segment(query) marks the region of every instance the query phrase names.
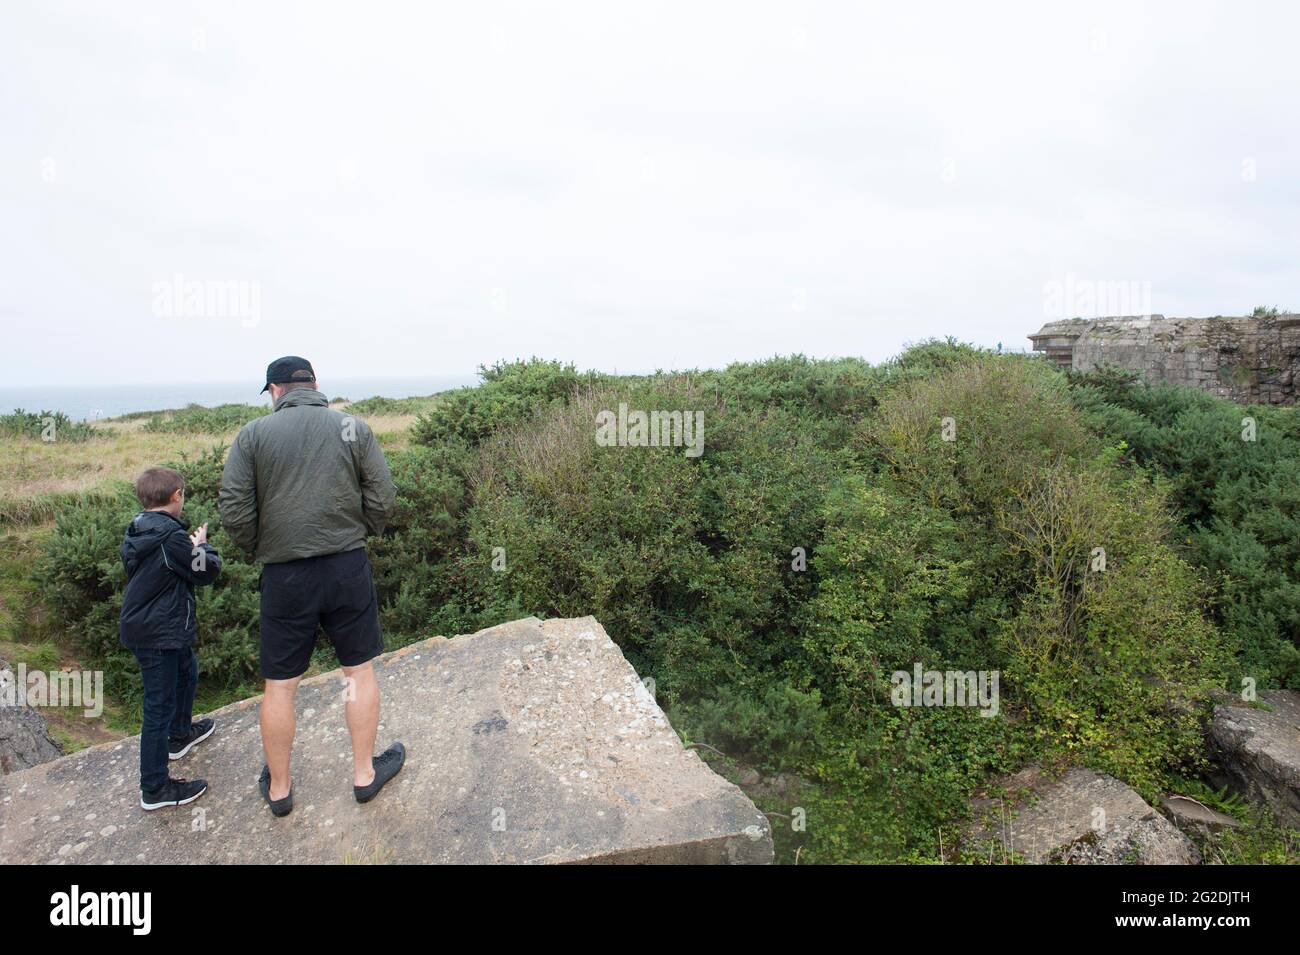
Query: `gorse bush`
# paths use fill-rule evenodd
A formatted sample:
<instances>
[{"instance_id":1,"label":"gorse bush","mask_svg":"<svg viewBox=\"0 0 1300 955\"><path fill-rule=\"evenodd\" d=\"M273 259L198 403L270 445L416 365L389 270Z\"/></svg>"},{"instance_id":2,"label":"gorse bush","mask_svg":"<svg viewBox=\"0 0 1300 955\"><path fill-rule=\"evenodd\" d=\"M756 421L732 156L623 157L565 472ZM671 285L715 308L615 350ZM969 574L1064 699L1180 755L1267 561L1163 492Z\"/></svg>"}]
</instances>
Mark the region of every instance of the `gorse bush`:
<instances>
[{"instance_id":1,"label":"gorse bush","mask_svg":"<svg viewBox=\"0 0 1300 955\"><path fill-rule=\"evenodd\" d=\"M1170 549L1161 490L1089 434L1059 376L1039 362L1014 357L966 356L937 374L899 382L861 429L857 472L845 475L826 499L825 537L815 562L818 592L805 608L802 645L808 680L836 710L835 725L855 728L853 738L891 741L868 761L840 765L895 792L908 780L905 822L876 820L880 832L912 832L911 848L940 837L940 822L956 813L972 779L1029 753L1078 759L1108 770L1152 795L1164 775L1198 759L1197 718L1225 676L1226 657L1218 636L1201 617L1199 575ZM890 705L888 675L919 663L927 670L1000 672L1002 716L997 721L948 710L898 710ZM911 775L900 764L898 735L925 742ZM931 731L969 716L975 720L952 737ZM925 819L914 815L928 801L935 811ZM1097 547L1109 558L1099 570Z\"/></svg>"},{"instance_id":2,"label":"gorse bush","mask_svg":"<svg viewBox=\"0 0 1300 955\"><path fill-rule=\"evenodd\" d=\"M124 484L118 487L115 494L86 498L62 509L57 516L54 533L46 540L43 559L33 573L45 605L69 632L76 647L88 660L105 670L105 691L118 698L137 701L140 696L134 656L118 644L118 622L125 579L118 552L126 524L139 509L132 490Z\"/></svg>"},{"instance_id":3,"label":"gorse bush","mask_svg":"<svg viewBox=\"0 0 1300 955\"><path fill-rule=\"evenodd\" d=\"M1264 686L1300 687L1300 452L1300 419L1295 408L1246 407L1191 389L1147 386L1120 372L1105 371L1072 377L1072 395L1095 431L1123 442L1127 454L1166 477L1170 504L1181 523L1190 558L1214 577L1213 616L1232 637L1243 671Z\"/></svg>"},{"instance_id":4,"label":"gorse bush","mask_svg":"<svg viewBox=\"0 0 1300 955\"><path fill-rule=\"evenodd\" d=\"M1130 783L1153 800L1166 774L1196 764L1201 746L1200 720L1214 690L1224 684L1230 661L1219 635L1202 615L1203 588L1200 576L1168 546L1170 529L1161 495L1141 477L1128 477L1104 459L1077 475L1048 474L1041 489L1026 500L1014 532L1013 549L1033 562L1034 578L1017 615L1002 626L1006 681L1035 710L1038 732L1057 741L1067 752Z\"/></svg>"},{"instance_id":5,"label":"gorse bush","mask_svg":"<svg viewBox=\"0 0 1300 955\"><path fill-rule=\"evenodd\" d=\"M362 416L419 414L427 411L436 405L439 400L437 396L411 397L396 399L378 396L348 403L345 412ZM347 399L334 399L335 402Z\"/></svg>"},{"instance_id":6,"label":"gorse bush","mask_svg":"<svg viewBox=\"0 0 1300 955\"><path fill-rule=\"evenodd\" d=\"M431 445L447 440L476 444L500 427L517 422L532 415L542 407L563 405L580 383L593 384L604 377L593 373L580 375L572 364L534 359L528 361L500 362L490 367L480 367L479 373L483 380L483 386L457 389L441 394L437 404L421 416L412 430L416 442Z\"/></svg>"},{"instance_id":7,"label":"gorse bush","mask_svg":"<svg viewBox=\"0 0 1300 955\"><path fill-rule=\"evenodd\" d=\"M62 412L43 411L38 413L16 409L11 413L0 415L0 437L11 438L26 438L54 442L62 441L81 442L91 439L108 439L114 435L110 430L95 427L85 421L75 421Z\"/></svg>"},{"instance_id":8,"label":"gorse bush","mask_svg":"<svg viewBox=\"0 0 1300 955\"><path fill-rule=\"evenodd\" d=\"M154 414L143 427L145 431L184 434L222 434L237 430L248 422L271 412L271 408L265 405L225 404L209 408L200 405L192 404L180 410Z\"/></svg>"}]
</instances>

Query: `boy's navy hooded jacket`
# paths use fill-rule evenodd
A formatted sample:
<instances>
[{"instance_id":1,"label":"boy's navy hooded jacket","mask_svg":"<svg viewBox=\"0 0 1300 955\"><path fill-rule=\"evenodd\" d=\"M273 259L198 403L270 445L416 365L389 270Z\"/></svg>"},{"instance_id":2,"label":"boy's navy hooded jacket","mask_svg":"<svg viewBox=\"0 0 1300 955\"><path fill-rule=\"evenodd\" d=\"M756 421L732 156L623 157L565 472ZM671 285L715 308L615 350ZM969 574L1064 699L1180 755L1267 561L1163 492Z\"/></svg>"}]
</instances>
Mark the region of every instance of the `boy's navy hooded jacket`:
<instances>
[{"instance_id":1,"label":"boy's navy hooded jacket","mask_svg":"<svg viewBox=\"0 0 1300 955\"><path fill-rule=\"evenodd\" d=\"M128 578L120 618L120 640L123 646L133 649L178 649L192 646L197 636L194 586L210 584L219 576L221 561L216 550L205 542L201 561L189 537L187 524L162 511L147 511L137 514L128 527L119 553Z\"/></svg>"}]
</instances>

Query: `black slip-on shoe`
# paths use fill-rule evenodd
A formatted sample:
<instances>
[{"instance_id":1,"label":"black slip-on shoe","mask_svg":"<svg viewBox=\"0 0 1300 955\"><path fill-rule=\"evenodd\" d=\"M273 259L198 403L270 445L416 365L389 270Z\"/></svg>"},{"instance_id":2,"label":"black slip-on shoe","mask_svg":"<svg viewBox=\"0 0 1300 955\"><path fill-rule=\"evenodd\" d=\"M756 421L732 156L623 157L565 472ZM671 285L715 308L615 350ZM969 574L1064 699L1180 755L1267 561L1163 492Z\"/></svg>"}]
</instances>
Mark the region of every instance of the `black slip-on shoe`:
<instances>
[{"instance_id":1,"label":"black slip-on shoe","mask_svg":"<svg viewBox=\"0 0 1300 955\"><path fill-rule=\"evenodd\" d=\"M209 718L205 718L192 723L190 733L187 737L179 739L173 739L169 741L169 759L177 760L187 755L194 746L210 737L215 730L215 721Z\"/></svg>"},{"instance_id":2,"label":"black slip-on shoe","mask_svg":"<svg viewBox=\"0 0 1300 955\"><path fill-rule=\"evenodd\" d=\"M151 811L166 807L184 805L196 800L206 792L207 784L205 780L199 779L191 781L181 778L170 779L158 790L146 793L142 791L140 802L144 810Z\"/></svg>"},{"instance_id":3,"label":"black slip-on shoe","mask_svg":"<svg viewBox=\"0 0 1300 955\"><path fill-rule=\"evenodd\" d=\"M406 752L404 746L399 740L378 756L371 758L376 777L368 786L354 786L354 797L358 803L366 803L375 797L386 783L394 777L403 768Z\"/></svg>"},{"instance_id":4,"label":"black slip-on shoe","mask_svg":"<svg viewBox=\"0 0 1300 955\"><path fill-rule=\"evenodd\" d=\"M268 766L264 766L262 773L259 779L259 787L261 794L275 817L282 817L288 815L293 810L293 797L292 782L287 796L278 800L273 800L270 796L270 786L271 778Z\"/></svg>"}]
</instances>

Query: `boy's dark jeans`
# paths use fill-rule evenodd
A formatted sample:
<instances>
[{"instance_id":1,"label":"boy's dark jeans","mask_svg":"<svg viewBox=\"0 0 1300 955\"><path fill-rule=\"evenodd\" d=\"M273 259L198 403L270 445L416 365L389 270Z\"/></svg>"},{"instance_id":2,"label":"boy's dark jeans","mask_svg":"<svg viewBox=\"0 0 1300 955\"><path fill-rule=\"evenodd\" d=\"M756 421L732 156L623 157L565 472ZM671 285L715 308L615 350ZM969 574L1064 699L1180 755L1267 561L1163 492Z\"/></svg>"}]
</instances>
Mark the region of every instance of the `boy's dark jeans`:
<instances>
[{"instance_id":1,"label":"boy's dark jeans","mask_svg":"<svg viewBox=\"0 0 1300 955\"><path fill-rule=\"evenodd\" d=\"M141 790L147 793L156 791L168 782L169 740L173 738L186 738L190 734L198 668L193 648L181 649L138 649L133 651L141 667L144 690L143 722L141 732L140 755Z\"/></svg>"}]
</instances>

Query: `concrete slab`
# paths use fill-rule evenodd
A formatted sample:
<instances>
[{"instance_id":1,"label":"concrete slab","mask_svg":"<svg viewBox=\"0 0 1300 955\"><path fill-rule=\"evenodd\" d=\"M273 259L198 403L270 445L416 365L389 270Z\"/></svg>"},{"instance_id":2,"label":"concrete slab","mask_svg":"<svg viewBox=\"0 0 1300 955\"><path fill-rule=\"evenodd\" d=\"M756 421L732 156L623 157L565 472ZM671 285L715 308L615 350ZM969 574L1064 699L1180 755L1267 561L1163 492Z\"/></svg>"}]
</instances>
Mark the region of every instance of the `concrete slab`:
<instances>
[{"instance_id":1,"label":"concrete slab","mask_svg":"<svg viewBox=\"0 0 1300 955\"><path fill-rule=\"evenodd\" d=\"M590 862L682 863L768 863L773 857L770 826L745 795L685 748L631 666L594 617L540 621L532 617L454 639L436 638L384 655L375 662L383 698L379 748L400 738L409 749L406 768L373 802L360 806L352 799L350 746L343 711L343 682L338 670L303 681L297 700L298 730L294 753L294 813L273 819L256 790L262 763L257 697L216 711L216 734L171 768L174 775L206 778L211 790L191 806L144 813L138 803L138 737L96 747L0 778L0 863L557 863Z\"/></svg>"}]
</instances>

